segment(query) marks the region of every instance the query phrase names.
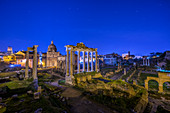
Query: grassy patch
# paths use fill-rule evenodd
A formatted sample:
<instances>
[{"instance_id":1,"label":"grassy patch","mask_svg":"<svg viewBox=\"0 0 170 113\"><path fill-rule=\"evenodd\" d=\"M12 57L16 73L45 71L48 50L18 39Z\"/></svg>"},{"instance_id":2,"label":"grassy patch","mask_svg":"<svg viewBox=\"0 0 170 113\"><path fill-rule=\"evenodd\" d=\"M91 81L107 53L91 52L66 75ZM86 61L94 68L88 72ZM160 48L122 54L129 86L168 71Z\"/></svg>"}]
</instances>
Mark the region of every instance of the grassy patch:
<instances>
[{"instance_id":1,"label":"grassy patch","mask_svg":"<svg viewBox=\"0 0 170 113\"><path fill-rule=\"evenodd\" d=\"M14 80L16 81L11 81L6 83L0 84L0 87L3 87L8 86L9 89L12 89L25 88L27 87L32 83L26 80L21 80L23 81L18 80Z\"/></svg>"},{"instance_id":2,"label":"grassy patch","mask_svg":"<svg viewBox=\"0 0 170 113\"><path fill-rule=\"evenodd\" d=\"M80 73L73 75L76 77L80 76L81 78L81 76L92 75L93 76L99 72L94 72L96 71L92 72L86 72Z\"/></svg>"},{"instance_id":3,"label":"grassy patch","mask_svg":"<svg viewBox=\"0 0 170 113\"><path fill-rule=\"evenodd\" d=\"M15 72L3 72L1 73L0 74L0 78L7 77L8 77L18 74Z\"/></svg>"}]
</instances>

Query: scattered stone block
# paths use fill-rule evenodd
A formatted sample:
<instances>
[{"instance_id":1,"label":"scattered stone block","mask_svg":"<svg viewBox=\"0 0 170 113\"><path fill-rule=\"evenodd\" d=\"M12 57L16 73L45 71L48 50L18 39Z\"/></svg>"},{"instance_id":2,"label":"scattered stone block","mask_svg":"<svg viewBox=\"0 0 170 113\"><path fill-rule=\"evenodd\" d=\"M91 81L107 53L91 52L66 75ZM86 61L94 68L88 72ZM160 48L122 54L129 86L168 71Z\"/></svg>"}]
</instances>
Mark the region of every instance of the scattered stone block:
<instances>
[{"instance_id":1,"label":"scattered stone block","mask_svg":"<svg viewBox=\"0 0 170 113\"><path fill-rule=\"evenodd\" d=\"M39 99L40 97L40 92L35 92L34 95L34 99Z\"/></svg>"},{"instance_id":2,"label":"scattered stone block","mask_svg":"<svg viewBox=\"0 0 170 113\"><path fill-rule=\"evenodd\" d=\"M38 108L34 113L42 113L43 108L42 110L42 108Z\"/></svg>"},{"instance_id":3,"label":"scattered stone block","mask_svg":"<svg viewBox=\"0 0 170 113\"><path fill-rule=\"evenodd\" d=\"M40 92L42 92L41 86L38 86L38 92L42 93Z\"/></svg>"},{"instance_id":4,"label":"scattered stone block","mask_svg":"<svg viewBox=\"0 0 170 113\"><path fill-rule=\"evenodd\" d=\"M32 93L31 89L30 91L27 91L27 94L32 94Z\"/></svg>"},{"instance_id":5,"label":"scattered stone block","mask_svg":"<svg viewBox=\"0 0 170 113\"><path fill-rule=\"evenodd\" d=\"M0 102L2 102L2 97L0 97Z\"/></svg>"},{"instance_id":6,"label":"scattered stone block","mask_svg":"<svg viewBox=\"0 0 170 113\"><path fill-rule=\"evenodd\" d=\"M18 96L18 94L16 94L11 97L13 98L17 98Z\"/></svg>"}]
</instances>

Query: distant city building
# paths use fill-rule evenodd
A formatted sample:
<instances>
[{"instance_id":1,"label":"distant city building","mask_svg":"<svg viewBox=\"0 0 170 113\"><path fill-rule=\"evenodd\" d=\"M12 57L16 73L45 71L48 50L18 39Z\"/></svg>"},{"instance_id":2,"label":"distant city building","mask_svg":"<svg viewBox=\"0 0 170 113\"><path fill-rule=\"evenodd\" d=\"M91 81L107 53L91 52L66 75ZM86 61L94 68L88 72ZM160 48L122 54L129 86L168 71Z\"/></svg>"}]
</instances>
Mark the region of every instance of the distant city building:
<instances>
[{"instance_id":1,"label":"distant city building","mask_svg":"<svg viewBox=\"0 0 170 113\"><path fill-rule=\"evenodd\" d=\"M104 65L112 65L112 66L116 65L118 64L116 63L121 61L121 56L115 53L111 53L113 54L108 54L104 55L103 60Z\"/></svg>"},{"instance_id":2,"label":"distant city building","mask_svg":"<svg viewBox=\"0 0 170 113\"><path fill-rule=\"evenodd\" d=\"M164 53L160 55L160 57L156 60L158 61L157 64L159 67L164 68L165 68L168 61L170 62L170 51L165 51Z\"/></svg>"},{"instance_id":3,"label":"distant city building","mask_svg":"<svg viewBox=\"0 0 170 113\"><path fill-rule=\"evenodd\" d=\"M143 56L143 66L150 66L150 57L147 56Z\"/></svg>"},{"instance_id":4,"label":"distant city building","mask_svg":"<svg viewBox=\"0 0 170 113\"><path fill-rule=\"evenodd\" d=\"M135 58L135 55L131 55L129 50L128 53L122 54L122 58L126 60L133 59Z\"/></svg>"},{"instance_id":5,"label":"distant city building","mask_svg":"<svg viewBox=\"0 0 170 113\"><path fill-rule=\"evenodd\" d=\"M6 54L5 52L0 52L0 61L3 61L3 56L7 55Z\"/></svg>"},{"instance_id":6,"label":"distant city building","mask_svg":"<svg viewBox=\"0 0 170 113\"><path fill-rule=\"evenodd\" d=\"M11 46L8 46L7 51L7 55L9 55L13 54L13 51Z\"/></svg>"}]
</instances>

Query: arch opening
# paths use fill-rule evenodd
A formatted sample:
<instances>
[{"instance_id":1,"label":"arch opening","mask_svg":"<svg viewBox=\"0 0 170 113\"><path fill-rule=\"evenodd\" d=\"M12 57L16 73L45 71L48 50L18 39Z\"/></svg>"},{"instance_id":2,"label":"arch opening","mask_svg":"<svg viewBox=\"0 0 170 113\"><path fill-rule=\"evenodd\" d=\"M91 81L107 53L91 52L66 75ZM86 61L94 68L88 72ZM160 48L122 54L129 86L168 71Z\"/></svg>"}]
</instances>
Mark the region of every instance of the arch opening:
<instances>
[{"instance_id":1,"label":"arch opening","mask_svg":"<svg viewBox=\"0 0 170 113\"><path fill-rule=\"evenodd\" d=\"M148 90L153 91L159 91L159 83L155 80L149 80L148 83Z\"/></svg>"},{"instance_id":2,"label":"arch opening","mask_svg":"<svg viewBox=\"0 0 170 113\"><path fill-rule=\"evenodd\" d=\"M163 91L169 93L170 93L170 81L166 81L168 82L164 82L163 85Z\"/></svg>"}]
</instances>

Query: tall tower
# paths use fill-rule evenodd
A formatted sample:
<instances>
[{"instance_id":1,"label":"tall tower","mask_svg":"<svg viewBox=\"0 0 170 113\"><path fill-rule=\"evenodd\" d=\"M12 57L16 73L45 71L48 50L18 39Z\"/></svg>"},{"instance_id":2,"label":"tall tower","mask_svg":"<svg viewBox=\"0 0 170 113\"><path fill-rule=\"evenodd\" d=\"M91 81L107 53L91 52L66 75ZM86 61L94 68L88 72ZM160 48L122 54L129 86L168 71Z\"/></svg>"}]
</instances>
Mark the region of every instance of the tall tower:
<instances>
[{"instance_id":1,"label":"tall tower","mask_svg":"<svg viewBox=\"0 0 170 113\"><path fill-rule=\"evenodd\" d=\"M7 51L7 53L8 55L13 54L13 51L11 46L8 46Z\"/></svg>"}]
</instances>

